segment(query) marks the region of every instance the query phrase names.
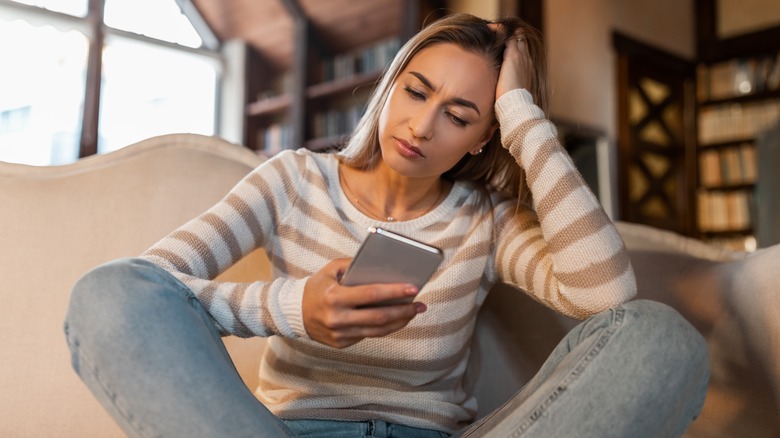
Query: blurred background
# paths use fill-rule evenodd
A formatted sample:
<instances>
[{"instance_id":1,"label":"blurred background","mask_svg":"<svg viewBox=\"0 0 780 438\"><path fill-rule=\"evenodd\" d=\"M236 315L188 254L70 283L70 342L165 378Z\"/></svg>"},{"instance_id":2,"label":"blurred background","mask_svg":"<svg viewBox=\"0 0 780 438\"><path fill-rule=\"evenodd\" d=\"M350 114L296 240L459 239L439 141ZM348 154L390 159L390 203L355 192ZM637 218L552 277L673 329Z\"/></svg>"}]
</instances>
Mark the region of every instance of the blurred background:
<instances>
[{"instance_id":1,"label":"blurred background","mask_svg":"<svg viewBox=\"0 0 780 438\"><path fill-rule=\"evenodd\" d=\"M489 19L517 14L542 31L547 41L552 96L549 117L556 123L563 143L612 218L646 224L748 252L780 241L780 213L774 199L780 184L775 176L780 112L780 3L775 0L141 0L0 0L0 160L31 165L63 165L91 155L108 153L151 136L175 132L217 135L268 156L288 148L330 149L344 142L359 116L375 81L402 43L425 24L450 13L467 12Z\"/></svg>"}]
</instances>

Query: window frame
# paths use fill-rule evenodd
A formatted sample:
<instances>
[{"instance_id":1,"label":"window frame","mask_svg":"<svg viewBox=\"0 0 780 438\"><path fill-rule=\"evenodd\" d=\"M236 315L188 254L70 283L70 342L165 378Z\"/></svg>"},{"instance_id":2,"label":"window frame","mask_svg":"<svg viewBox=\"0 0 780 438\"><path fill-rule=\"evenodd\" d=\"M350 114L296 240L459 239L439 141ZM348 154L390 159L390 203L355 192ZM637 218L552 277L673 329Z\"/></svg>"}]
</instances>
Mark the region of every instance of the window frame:
<instances>
[{"instance_id":1,"label":"window frame","mask_svg":"<svg viewBox=\"0 0 780 438\"><path fill-rule=\"evenodd\" d=\"M221 43L208 26L191 0L175 0L198 34L203 42L201 47L194 48L132 32L113 28L105 24L104 17L105 0L88 0L87 16L80 17L8 0L0 0L0 10L6 10L30 23L37 25L51 24L62 30L76 30L83 33L89 41L89 46L85 79L85 90L79 146L79 159L98 153L98 135L100 112L102 65L106 36L130 39L165 48L212 58L220 65L224 65L225 59L221 52ZM218 72L216 88L215 129L219 129L220 108L219 97L222 92L222 72Z\"/></svg>"}]
</instances>

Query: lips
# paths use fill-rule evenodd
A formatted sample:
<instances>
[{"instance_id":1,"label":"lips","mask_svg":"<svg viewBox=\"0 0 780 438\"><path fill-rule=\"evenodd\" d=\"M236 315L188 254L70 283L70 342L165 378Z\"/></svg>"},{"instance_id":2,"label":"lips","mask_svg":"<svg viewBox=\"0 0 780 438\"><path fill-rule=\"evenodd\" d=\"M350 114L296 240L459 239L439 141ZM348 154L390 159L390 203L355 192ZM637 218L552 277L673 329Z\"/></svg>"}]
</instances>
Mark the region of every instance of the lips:
<instances>
[{"instance_id":1,"label":"lips","mask_svg":"<svg viewBox=\"0 0 780 438\"><path fill-rule=\"evenodd\" d=\"M418 147L412 145L406 141L400 138L394 137L398 147L400 154L408 158L425 158L425 156L422 152Z\"/></svg>"}]
</instances>

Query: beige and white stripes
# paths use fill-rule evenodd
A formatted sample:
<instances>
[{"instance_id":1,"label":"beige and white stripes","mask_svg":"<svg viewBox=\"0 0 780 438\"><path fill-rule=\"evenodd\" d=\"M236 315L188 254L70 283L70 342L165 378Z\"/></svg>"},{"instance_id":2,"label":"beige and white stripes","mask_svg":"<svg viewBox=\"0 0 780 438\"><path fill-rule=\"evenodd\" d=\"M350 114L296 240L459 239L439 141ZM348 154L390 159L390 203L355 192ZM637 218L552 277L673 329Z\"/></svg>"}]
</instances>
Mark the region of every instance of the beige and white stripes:
<instances>
[{"instance_id":1,"label":"beige and white stripes","mask_svg":"<svg viewBox=\"0 0 780 438\"><path fill-rule=\"evenodd\" d=\"M632 298L636 287L626 251L618 234L556 140L555 131L524 90L515 90L501 97L496 105L504 142L527 172L537 211L517 210L516 201L491 192L491 203L479 201L478 191L469 183L458 182L439 206L419 219L380 224L384 227L443 248L445 257L441 267L417 298L430 308L400 331L381 339L368 339L340 351L308 339L301 316L301 300L306 279L335 257L352 257L373 221L351 206L339 187L337 164L335 157L303 150L279 154L248 175L224 200L152 247L143 256L171 271L195 292L223 332L244 336L271 336L261 364L258 399L281 418L317 418L354 420L375 419L452 432L471 421L476 410L475 401L462 386L476 314L491 286L500 281L513 283L547 305L572 317L583 318ZM273 281L234 285L210 280L256 247L263 247L272 260Z\"/></svg>"}]
</instances>

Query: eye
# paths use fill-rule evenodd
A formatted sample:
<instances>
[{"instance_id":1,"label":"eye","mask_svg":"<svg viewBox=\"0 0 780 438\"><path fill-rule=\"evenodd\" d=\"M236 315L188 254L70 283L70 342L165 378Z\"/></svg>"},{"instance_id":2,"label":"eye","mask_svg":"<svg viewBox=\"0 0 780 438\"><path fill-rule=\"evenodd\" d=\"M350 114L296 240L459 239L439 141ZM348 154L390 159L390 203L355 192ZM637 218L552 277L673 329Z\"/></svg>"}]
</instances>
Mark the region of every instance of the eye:
<instances>
[{"instance_id":1,"label":"eye","mask_svg":"<svg viewBox=\"0 0 780 438\"><path fill-rule=\"evenodd\" d=\"M424 101L426 96L422 93L408 86L404 88L405 92L412 98L416 100L419 100Z\"/></svg>"},{"instance_id":2,"label":"eye","mask_svg":"<svg viewBox=\"0 0 780 438\"><path fill-rule=\"evenodd\" d=\"M448 112L447 114L451 121L456 125L460 127L464 127L468 126L469 123L465 120L459 117L452 113Z\"/></svg>"}]
</instances>

